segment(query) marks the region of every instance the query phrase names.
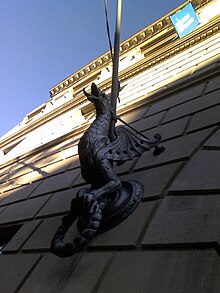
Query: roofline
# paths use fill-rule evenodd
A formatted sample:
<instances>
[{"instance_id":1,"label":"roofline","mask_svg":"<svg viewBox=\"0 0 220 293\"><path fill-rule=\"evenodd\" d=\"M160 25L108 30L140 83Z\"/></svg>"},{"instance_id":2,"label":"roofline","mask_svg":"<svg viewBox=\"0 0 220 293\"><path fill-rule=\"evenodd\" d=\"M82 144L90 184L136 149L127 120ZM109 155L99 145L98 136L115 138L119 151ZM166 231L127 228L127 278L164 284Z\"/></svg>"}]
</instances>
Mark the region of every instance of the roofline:
<instances>
[{"instance_id":1,"label":"roofline","mask_svg":"<svg viewBox=\"0 0 220 293\"><path fill-rule=\"evenodd\" d=\"M193 1L188 0L159 19L138 32L127 39L121 43L120 48L120 57L128 53L136 47L141 45L147 41L148 41L156 36L161 34L165 29L172 30L175 34L175 30L170 19L170 16L175 13L181 9L189 3L192 3L195 9L197 10L214 0L191 0ZM73 86L90 75L94 74L98 75L103 66L108 66L112 62L111 57L110 51L108 51L85 66L63 80L51 88L50 91L52 97Z\"/></svg>"},{"instance_id":2,"label":"roofline","mask_svg":"<svg viewBox=\"0 0 220 293\"><path fill-rule=\"evenodd\" d=\"M161 47L158 51L157 47L152 54L149 54L149 57L145 58L134 65L120 72L119 77L123 82L135 75L162 62L187 49L197 44L219 32L220 28L219 23L219 18L217 18L203 26L183 38L176 40L175 45L171 43ZM29 123L25 126L10 135L3 138L0 142L0 148L5 148L9 144L25 136L28 132L32 131L45 123L66 112L74 108L80 107L87 102L82 92L82 88L88 86L91 80L95 79L96 73L98 76L97 70L92 73L86 75L88 77L76 82L75 85L75 89L74 98L45 115L34 121ZM156 37L152 36L143 42L141 41L143 53L145 53L145 44L154 40L155 44L158 44L158 38L174 37L176 34L175 30L163 29L160 34L157 31ZM111 88L111 77L101 83L99 86L105 91ZM190 1L187 1L177 8L162 18L162 20L169 15L185 6ZM201 7L209 2L214 0L200 1L202 0L196 0L197 3L197 7ZM123 47L127 43L131 43L135 35L122 44ZM149 27L143 29L140 33L148 31ZM158 21L153 24L157 25ZM100 73L101 66L98 71ZM132 49L136 47L133 45Z\"/></svg>"}]
</instances>

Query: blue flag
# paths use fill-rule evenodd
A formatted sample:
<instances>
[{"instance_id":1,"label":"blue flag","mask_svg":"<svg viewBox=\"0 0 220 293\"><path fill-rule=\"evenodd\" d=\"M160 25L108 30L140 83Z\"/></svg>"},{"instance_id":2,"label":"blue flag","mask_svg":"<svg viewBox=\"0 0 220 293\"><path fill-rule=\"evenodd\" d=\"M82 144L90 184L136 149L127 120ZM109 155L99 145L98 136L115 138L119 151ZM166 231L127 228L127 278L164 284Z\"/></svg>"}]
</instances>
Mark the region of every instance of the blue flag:
<instances>
[{"instance_id":1,"label":"blue flag","mask_svg":"<svg viewBox=\"0 0 220 293\"><path fill-rule=\"evenodd\" d=\"M191 3L190 3L187 5L179 11L171 16L170 18L179 36L179 37L183 37L194 30L198 25L199 24L199 20L197 15Z\"/></svg>"}]
</instances>

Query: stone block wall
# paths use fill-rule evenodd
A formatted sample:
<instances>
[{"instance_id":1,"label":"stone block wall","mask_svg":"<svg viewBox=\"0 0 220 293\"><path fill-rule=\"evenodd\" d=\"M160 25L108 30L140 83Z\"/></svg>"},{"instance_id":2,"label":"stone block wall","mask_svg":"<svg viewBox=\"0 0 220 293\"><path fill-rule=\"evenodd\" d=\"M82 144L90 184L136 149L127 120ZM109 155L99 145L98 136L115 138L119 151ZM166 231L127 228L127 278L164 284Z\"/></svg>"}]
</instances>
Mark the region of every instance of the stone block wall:
<instances>
[{"instance_id":1,"label":"stone block wall","mask_svg":"<svg viewBox=\"0 0 220 293\"><path fill-rule=\"evenodd\" d=\"M2 248L0 259L1 292L42 293L52 292L101 293L147 293L218 293L220 289L220 232L220 166L220 84L219 69L200 78L190 78L175 86L171 92L166 91L141 108L126 114L123 118L149 138L159 131L163 138L162 144L167 149L159 156L153 156L151 152L146 152L141 157L114 168L122 180L136 179L142 182L145 190L142 201L132 215L112 230L98 236L81 252L70 258L60 259L50 253L50 241L63 216L68 210L72 199L79 188L85 184L80 176L80 168L76 148L77 141L71 139L34 154L0 170L0 241L8 243ZM77 231L74 225L66 237L72 240ZM12 231L8 235L5 231Z\"/></svg>"}]
</instances>

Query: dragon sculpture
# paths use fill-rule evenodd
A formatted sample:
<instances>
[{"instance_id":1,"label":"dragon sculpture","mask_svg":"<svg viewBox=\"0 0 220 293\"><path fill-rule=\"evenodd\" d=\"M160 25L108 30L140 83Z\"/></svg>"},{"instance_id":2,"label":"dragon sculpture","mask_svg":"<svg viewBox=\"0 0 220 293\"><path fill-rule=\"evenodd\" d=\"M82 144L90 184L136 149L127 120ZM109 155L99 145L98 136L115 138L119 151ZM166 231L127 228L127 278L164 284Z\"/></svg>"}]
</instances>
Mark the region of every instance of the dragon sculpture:
<instances>
[{"instance_id":1,"label":"dragon sculpture","mask_svg":"<svg viewBox=\"0 0 220 293\"><path fill-rule=\"evenodd\" d=\"M89 188L81 188L76 196L72 201L70 211L67 215L63 217L62 224L58 229L53 238L51 244L51 249L54 254L61 257L71 256L78 251L96 235L112 228L117 225L127 217L136 208L140 201L143 193L143 189L142 184L137 181L129 181L121 182L116 173L113 166L114 162L122 163L139 156L145 151L155 148L154 154L158 156L165 148L157 146L162 137L158 134L154 135L154 140L149 139L140 134L135 133L125 126L119 126L115 127L115 137L112 142L109 137L112 119L116 120L121 118L113 113L108 97L104 92L100 91L93 82L90 94L84 90L84 93L88 100L93 103L96 111L96 118L81 138L78 145L78 150L81 166L81 174L86 183L92 186ZM78 218L78 225L79 235L75 238L73 242L64 243L64 238L67 231L72 224Z\"/></svg>"}]
</instances>

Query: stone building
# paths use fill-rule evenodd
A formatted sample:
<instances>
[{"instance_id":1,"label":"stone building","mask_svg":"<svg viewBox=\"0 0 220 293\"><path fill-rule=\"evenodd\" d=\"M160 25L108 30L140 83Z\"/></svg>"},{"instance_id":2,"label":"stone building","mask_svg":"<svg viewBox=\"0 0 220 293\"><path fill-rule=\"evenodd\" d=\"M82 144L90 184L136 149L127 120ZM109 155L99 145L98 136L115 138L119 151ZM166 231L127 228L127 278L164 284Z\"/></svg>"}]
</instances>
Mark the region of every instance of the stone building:
<instances>
[{"instance_id":1,"label":"stone building","mask_svg":"<svg viewBox=\"0 0 220 293\"><path fill-rule=\"evenodd\" d=\"M111 230L98 236L81 252L69 258L61 259L50 253L50 242L63 216L68 212L71 200L79 189L85 184L81 176L77 150L78 140L93 120L95 115L93 108L82 93L82 88L89 88L93 81L108 94L111 89L112 62L109 52L98 58L51 89L51 99L27 115L23 121L0 139L0 243L1 251L0 260L1 292L44 293L50 292L147 293L220 293L220 261L219 257L220 225L220 174L219 170L220 156L220 76L220 0L192 0L192 4L198 16L199 24L184 36L179 37L170 17L187 5L188 1L122 43L120 60L121 102L118 106L118 114L128 123L149 137L158 131L162 136L162 144L167 149L159 156L153 156L151 152L146 152L142 156L115 168L121 180L137 179L143 183L145 189L142 201L134 212L123 223ZM74 225L66 237L72 239L77 231ZM191 18L186 14L182 26Z\"/></svg>"}]
</instances>

